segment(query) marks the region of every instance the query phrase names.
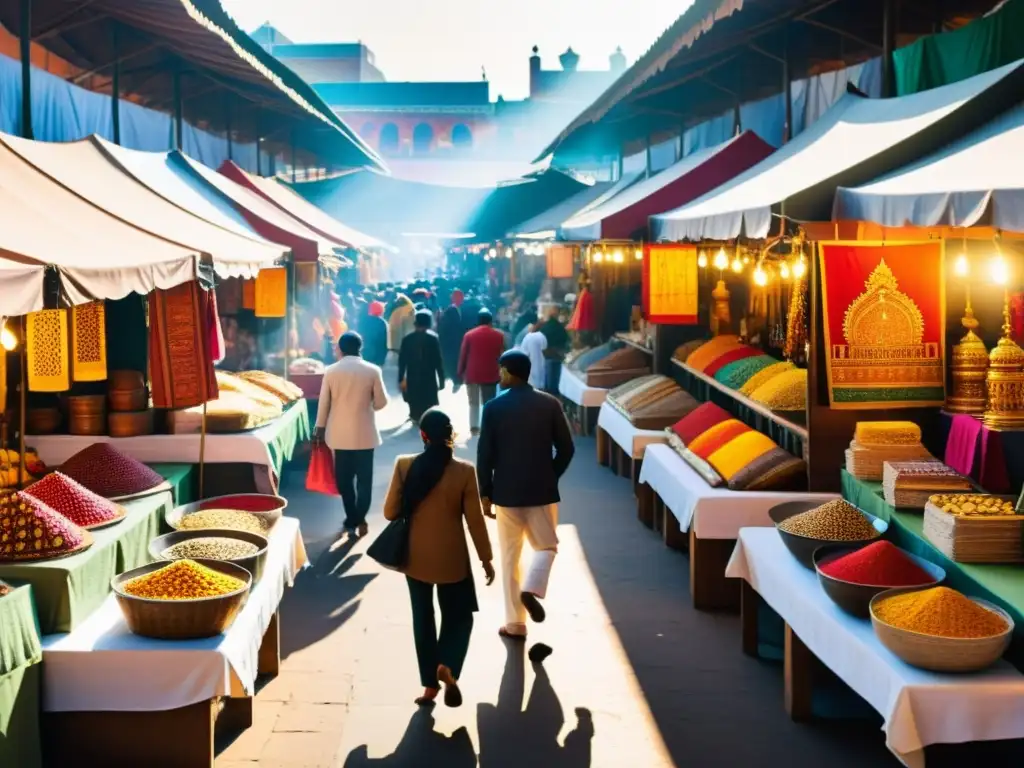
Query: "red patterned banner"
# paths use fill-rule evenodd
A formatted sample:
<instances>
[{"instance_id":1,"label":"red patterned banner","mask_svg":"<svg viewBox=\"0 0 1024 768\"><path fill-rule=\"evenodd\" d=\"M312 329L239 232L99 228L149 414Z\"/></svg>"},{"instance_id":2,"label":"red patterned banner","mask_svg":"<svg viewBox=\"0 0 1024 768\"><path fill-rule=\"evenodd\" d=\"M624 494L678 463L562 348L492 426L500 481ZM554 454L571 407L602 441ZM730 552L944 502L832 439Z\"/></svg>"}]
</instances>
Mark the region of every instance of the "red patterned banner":
<instances>
[{"instance_id":1,"label":"red patterned banner","mask_svg":"<svg viewBox=\"0 0 1024 768\"><path fill-rule=\"evenodd\" d=\"M649 323L673 325L692 325L698 323L699 307L699 290L697 256L697 246L683 245L668 246L652 245L644 248L642 285L644 314Z\"/></svg>"},{"instance_id":2,"label":"red patterned banner","mask_svg":"<svg viewBox=\"0 0 1024 768\"><path fill-rule=\"evenodd\" d=\"M832 409L861 409L942 406L945 398L944 354L945 324L943 246L940 240L916 243L825 242L819 245L828 382Z\"/></svg>"}]
</instances>

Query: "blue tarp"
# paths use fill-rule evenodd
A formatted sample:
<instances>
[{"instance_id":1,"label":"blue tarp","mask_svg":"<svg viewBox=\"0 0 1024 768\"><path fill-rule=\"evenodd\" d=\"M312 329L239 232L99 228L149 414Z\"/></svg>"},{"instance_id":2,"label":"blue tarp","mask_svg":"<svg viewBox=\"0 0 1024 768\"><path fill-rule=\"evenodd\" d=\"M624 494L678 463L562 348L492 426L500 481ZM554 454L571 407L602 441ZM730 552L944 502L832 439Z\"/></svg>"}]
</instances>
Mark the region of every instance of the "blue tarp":
<instances>
[{"instance_id":1,"label":"blue tarp","mask_svg":"<svg viewBox=\"0 0 1024 768\"><path fill-rule=\"evenodd\" d=\"M61 142L78 140L94 134L113 141L112 101L109 95L91 92L37 68L32 69L32 119L34 138L43 141ZM126 147L148 151L165 151L173 148L173 120L171 116L121 99L120 104L120 122L121 144ZM0 55L0 131L21 136L21 62ZM228 158L227 140L184 123L183 128L183 152L210 167L216 167ZM234 143L232 149L233 160L247 170L256 171L255 145ZM265 156L262 163L265 171L269 166L269 160Z\"/></svg>"}]
</instances>

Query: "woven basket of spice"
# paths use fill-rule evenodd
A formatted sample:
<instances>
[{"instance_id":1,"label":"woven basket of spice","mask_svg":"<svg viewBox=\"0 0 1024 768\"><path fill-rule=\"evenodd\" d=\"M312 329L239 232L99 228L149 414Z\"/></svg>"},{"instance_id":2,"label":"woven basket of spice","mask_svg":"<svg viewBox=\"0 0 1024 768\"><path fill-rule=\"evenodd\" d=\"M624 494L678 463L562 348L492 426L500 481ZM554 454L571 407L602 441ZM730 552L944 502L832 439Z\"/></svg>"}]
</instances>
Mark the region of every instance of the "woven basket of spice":
<instances>
[{"instance_id":1,"label":"woven basket of spice","mask_svg":"<svg viewBox=\"0 0 1024 768\"><path fill-rule=\"evenodd\" d=\"M924 510L923 531L925 538L941 552L955 562L968 563L1024 563L1024 516L1016 514L1012 498L980 494L935 494L929 498Z\"/></svg>"},{"instance_id":2,"label":"woven basket of spice","mask_svg":"<svg viewBox=\"0 0 1024 768\"><path fill-rule=\"evenodd\" d=\"M813 556L817 549L828 544L844 544L848 546L862 546L880 537L888 528L888 523L865 512L840 498L820 504L812 501L795 501L779 504L769 510L769 514L785 545L797 560L808 569L814 570Z\"/></svg>"},{"instance_id":3,"label":"woven basket of spice","mask_svg":"<svg viewBox=\"0 0 1024 768\"><path fill-rule=\"evenodd\" d=\"M264 570L268 549L268 542L265 536L250 532L227 529L201 529L197 530L180 530L156 537L149 543L149 554L155 560L171 561L185 559L197 560L208 559L230 562L243 567L252 574L254 585L259 582Z\"/></svg>"},{"instance_id":4,"label":"woven basket of spice","mask_svg":"<svg viewBox=\"0 0 1024 768\"><path fill-rule=\"evenodd\" d=\"M915 588L888 590L877 595L870 603L871 620L876 636L886 648L911 666L938 672L974 672L987 668L1000 659L1009 645L1014 628L1013 619L1000 608L984 600L968 597L954 590L941 586L923 590Z\"/></svg>"},{"instance_id":5,"label":"woven basket of spice","mask_svg":"<svg viewBox=\"0 0 1024 768\"><path fill-rule=\"evenodd\" d=\"M179 640L212 637L223 633L230 627L247 599L252 583L252 575L242 567L229 562L202 560L162 561L145 565L114 577L111 586L129 629L135 634L156 639Z\"/></svg>"}]
</instances>

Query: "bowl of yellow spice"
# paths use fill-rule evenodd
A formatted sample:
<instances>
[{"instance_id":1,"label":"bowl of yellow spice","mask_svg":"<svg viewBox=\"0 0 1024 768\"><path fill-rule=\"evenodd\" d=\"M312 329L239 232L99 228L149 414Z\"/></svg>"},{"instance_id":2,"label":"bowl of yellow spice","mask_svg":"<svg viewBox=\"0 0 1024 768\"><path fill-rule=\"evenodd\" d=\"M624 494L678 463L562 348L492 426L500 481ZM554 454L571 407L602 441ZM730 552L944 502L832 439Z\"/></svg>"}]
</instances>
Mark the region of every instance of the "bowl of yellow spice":
<instances>
[{"instance_id":1,"label":"bowl of yellow spice","mask_svg":"<svg viewBox=\"0 0 1024 768\"><path fill-rule=\"evenodd\" d=\"M941 672L970 672L985 669L1000 659L1009 645L1014 628L1013 619L1000 608L984 600L970 597L947 587L939 586L927 589L907 588L889 590L878 594L870 603L871 620L876 636L885 647L908 664L924 669Z\"/></svg>"},{"instance_id":2,"label":"bowl of yellow spice","mask_svg":"<svg viewBox=\"0 0 1024 768\"><path fill-rule=\"evenodd\" d=\"M252 582L252 576L245 568L230 562L207 559L180 559L169 563L165 561L148 564L116 576L110 584L130 630L135 634L156 639L177 640L206 638L221 634L229 628L246 601Z\"/></svg>"}]
</instances>

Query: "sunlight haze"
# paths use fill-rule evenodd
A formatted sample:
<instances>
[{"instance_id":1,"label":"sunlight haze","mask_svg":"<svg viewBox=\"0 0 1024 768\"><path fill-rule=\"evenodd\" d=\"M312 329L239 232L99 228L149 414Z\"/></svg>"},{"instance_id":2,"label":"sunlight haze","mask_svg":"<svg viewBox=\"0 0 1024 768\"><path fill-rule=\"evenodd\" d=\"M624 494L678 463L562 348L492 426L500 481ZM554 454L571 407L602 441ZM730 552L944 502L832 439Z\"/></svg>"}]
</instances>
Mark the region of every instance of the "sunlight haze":
<instances>
[{"instance_id":1,"label":"sunlight haze","mask_svg":"<svg viewBox=\"0 0 1024 768\"><path fill-rule=\"evenodd\" d=\"M249 33L267 20L295 42L363 42L375 53L377 65L390 81L465 81L479 79L483 67L491 84L490 98L522 99L528 93L528 60L532 46L539 45L544 69L558 68L558 56L570 46L581 56L580 69L607 69L609 55L620 45L631 65L689 5L691 1L639 0L452 0L389 0L360 4L327 0L223 0L223 5Z\"/></svg>"}]
</instances>

